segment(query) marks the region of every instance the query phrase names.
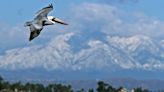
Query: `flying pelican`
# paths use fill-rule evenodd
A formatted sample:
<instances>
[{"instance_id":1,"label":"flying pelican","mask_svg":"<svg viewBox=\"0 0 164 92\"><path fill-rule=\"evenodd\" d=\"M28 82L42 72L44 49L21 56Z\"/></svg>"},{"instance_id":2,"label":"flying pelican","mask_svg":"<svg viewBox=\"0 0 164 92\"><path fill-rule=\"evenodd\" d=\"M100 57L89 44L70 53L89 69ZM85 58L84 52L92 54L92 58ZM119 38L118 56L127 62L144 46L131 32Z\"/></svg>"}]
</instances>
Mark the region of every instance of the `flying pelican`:
<instances>
[{"instance_id":1,"label":"flying pelican","mask_svg":"<svg viewBox=\"0 0 164 92\"><path fill-rule=\"evenodd\" d=\"M33 39L39 35L44 26L51 25L56 24L54 23L59 23L64 25L68 25L68 24L59 19L52 16L48 16L48 13L53 10L53 6L51 3L49 6L45 7L38 11L36 17L35 16L34 20L26 22L25 25L25 27L29 27L31 32L30 34L29 41L33 40Z\"/></svg>"}]
</instances>

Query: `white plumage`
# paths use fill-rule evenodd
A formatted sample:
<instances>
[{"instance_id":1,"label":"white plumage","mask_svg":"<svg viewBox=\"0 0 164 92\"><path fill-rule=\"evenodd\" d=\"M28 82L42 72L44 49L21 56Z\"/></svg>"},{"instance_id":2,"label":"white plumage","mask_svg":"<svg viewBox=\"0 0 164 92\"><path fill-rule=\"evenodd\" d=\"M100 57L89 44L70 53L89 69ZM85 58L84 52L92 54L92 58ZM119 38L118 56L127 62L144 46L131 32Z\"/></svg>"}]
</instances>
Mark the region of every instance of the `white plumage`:
<instances>
[{"instance_id":1,"label":"white plumage","mask_svg":"<svg viewBox=\"0 0 164 92\"><path fill-rule=\"evenodd\" d=\"M38 11L36 17L35 16L34 20L30 21L25 23L25 26L28 26L30 29L31 33L30 34L29 41L33 40L33 39L39 35L44 26L51 25L56 24L54 23L59 23L64 25L68 25L68 24L59 19L52 16L48 16L48 13L53 10L53 6L51 3L50 5Z\"/></svg>"}]
</instances>

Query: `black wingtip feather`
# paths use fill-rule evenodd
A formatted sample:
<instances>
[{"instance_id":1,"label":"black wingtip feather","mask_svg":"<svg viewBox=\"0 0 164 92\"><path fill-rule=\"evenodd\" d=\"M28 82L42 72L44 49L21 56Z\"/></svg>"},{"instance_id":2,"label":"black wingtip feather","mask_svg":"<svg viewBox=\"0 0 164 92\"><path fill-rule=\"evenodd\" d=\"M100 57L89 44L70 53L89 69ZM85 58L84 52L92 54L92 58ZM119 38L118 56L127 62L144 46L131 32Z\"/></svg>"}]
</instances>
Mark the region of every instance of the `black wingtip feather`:
<instances>
[{"instance_id":1,"label":"black wingtip feather","mask_svg":"<svg viewBox=\"0 0 164 92\"><path fill-rule=\"evenodd\" d=\"M53 8L53 4L51 3L52 4L48 4L50 5L42 9L50 8Z\"/></svg>"},{"instance_id":2,"label":"black wingtip feather","mask_svg":"<svg viewBox=\"0 0 164 92\"><path fill-rule=\"evenodd\" d=\"M53 3L49 4L48 8L53 8L53 4L51 4Z\"/></svg>"}]
</instances>

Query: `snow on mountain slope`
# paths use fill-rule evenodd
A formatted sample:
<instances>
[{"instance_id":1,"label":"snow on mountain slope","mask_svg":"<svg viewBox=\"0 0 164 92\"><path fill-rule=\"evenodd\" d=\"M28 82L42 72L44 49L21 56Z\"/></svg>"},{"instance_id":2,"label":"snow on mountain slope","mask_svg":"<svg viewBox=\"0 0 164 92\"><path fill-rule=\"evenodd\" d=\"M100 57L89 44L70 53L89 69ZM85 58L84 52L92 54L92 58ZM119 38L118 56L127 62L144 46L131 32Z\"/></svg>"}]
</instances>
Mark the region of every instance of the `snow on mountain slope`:
<instances>
[{"instance_id":1,"label":"snow on mountain slope","mask_svg":"<svg viewBox=\"0 0 164 92\"><path fill-rule=\"evenodd\" d=\"M163 52L158 48L152 40L147 37L140 36L124 37L108 37L108 43L106 43L100 40L89 40L87 45L89 47L81 49L79 52L73 52L71 48L72 47L69 43L70 38L74 36L74 33L69 33L64 35L60 35L51 40L48 44L40 46L36 46L19 49L15 49L7 51L5 55L1 56L0 57L0 68L3 69L11 69L13 70L22 69L43 68L49 70L63 70L68 69L73 70L94 69L115 69L113 70L122 69L143 69L147 70L158 69L163 70L164 68L164 59L162 56Z\"/></svg>"},{"instance_id":2,"label":"snow on mountain slope","mask_svg":"<svg viewBox=\"0 0 164 92\"><path fill-rule=\"evenodd\" d=\"M140 66L141 64L143 68L151 69L152 68L163 68L164 59L163 54L164 53L161 49L161 46L157 45L157 43L148 37L139 35L135 35L137 36L127 37L108 37L108 41L110 45L111 44L116 47L121 49L129 54L135 61L140 63Z\"/></svg>"},{"instance_id":3,"label":"snow on mountain slope","mask_svg":"<svg viewBox=\"0 0 164 92\"><path fill-rule=\"evenodd\" d=\"M108 40L110 45L111 43L118 47L119 46L121 48L126 50L130 53L136 52L135 51L140 49L141 50L145 49L149 49L151 53L155 53L159 51L159 47L158 49L156 46L150 38L145 36L137 35L136 36L128 37L112 37L108 36Z\"/></svg>"},{"instance_id":4,"label":"snow on mountain slope","mask_svg":"<svg viewBox=\"0 0 164 92\"><path fill-rule=\"evenodd\" d=\"M79 53L75 55L75 60L76 64L78 62L84 65L85 65L86 68L90 68L107 69L118 68L118 67L126 69L133 68L136 66L135 62L133 62L133 59L129 57L125 54L123 53L125 52L120 52L120 51L100 41L96 40L95 41L91 40L93 41L89 41L88 45L91 46L87 49L84 49L79 52Z\"/></svg>"},{"instance_id":5,"label":"snow on mountain slope","mask_svg":"<svg viewBox=\"0 0 164 92\"><path fill-rule=\"evenodd\" d=\"M37 68L44 68L49 70L50 69L56 69L64 67L62 66L67 66L70 61L69 61L72 56L71 52L69 50L69 45L65 42L74 34L72 33L68 33L70 34L62 35L61 35L57 37L51 41L47 45L43 46L37 46L29 47L21 49L16 49L7 51L5 55L0 57L0 66L1 68L10 69L20 69Z\"/></svg>"},{"instance_id":6,"label":"snow on mountain slope","mask_svg":"<svg viewBox=\"0 0 164 92\"><path fill-rule=\"evenodd\" d=\"M1 56L0 61L0 66L1 68L12 69L19 69L34 68L38 67L38 68L42 67L49 70L50 69L66 69L64 68L77 69L94 68L98 69L109 68L115 66L123 68L129 68L136 67L132 59L127 56L123 54L122 54L114 48L108 46L100 41L91 41L88 43L89 47L88 49L82 49L80 52L76 53L72 53L71 48L70 50L71 47L67 42L73 34L69 33L71 34L62 35L58 37L57 37L45 46L38 46L20 49L16 49L12 50L6 52L5 56Z\"/></svg>"}]
</instances>

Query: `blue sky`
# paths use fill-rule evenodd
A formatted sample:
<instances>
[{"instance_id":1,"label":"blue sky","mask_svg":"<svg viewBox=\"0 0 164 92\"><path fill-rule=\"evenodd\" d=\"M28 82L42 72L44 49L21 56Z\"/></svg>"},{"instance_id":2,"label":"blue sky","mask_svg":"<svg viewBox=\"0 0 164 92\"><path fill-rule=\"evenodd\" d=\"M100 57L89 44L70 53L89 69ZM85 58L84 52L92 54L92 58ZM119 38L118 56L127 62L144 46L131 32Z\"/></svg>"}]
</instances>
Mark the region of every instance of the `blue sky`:
<instances>
[{"instance_id":1,"label":"blue sky","mask_svg":"<svg viewBox=\"0 0 164 92\"><path fill-rule=\"evenodd\" d=\"M87 1L88 0L78 0L71 2L73 1L67 0L34 0L36 1L30 0L18 0L14 1L8 0L3 0L0 4L0 10L2 11L2 15L0 17L1 22L6 22L8 24L18 24L23 22L27 20L28 19L29 19L33 18L34 14L40 9L43 7L44 7L51 3L54 4L55 8L54 12L56 16L59 16L64 14L64 17L66 13L67 15L68 8L73 4L79 4L79 3Z\"/></svg>"},{"instance_id":2,"label":"blue sky","mask_svg":"<svg viewBox=\"0 0 164 92\"><path fill-rule=\"evenodd\" d=\"M0 20L3 24L3 22L7 24L20 24L25 21L32 18L34 14L37 10L50 3L53 3L55 6L55 11L52 13L55 14L57 16L63 16L64 13L64 16L67 15L67 12L70 6L76 4L74 5L86 2L90 2L101 3L104 1L102 0L73 0L75 1L67 0L13 0L15 1L7 0L2 0L0 4L0 9L1 13ZM114 4L119 7L127 11L140 11L145 13L150 16L156 17L162 20L164 20L163 15L164 17L164 12L163 14L162 10L164 7L164 1L162 0L154 1L156 0L138 0L140 1L136 3L128 2L119 4L113 3Z\"/></svg>"}]
</instances>

